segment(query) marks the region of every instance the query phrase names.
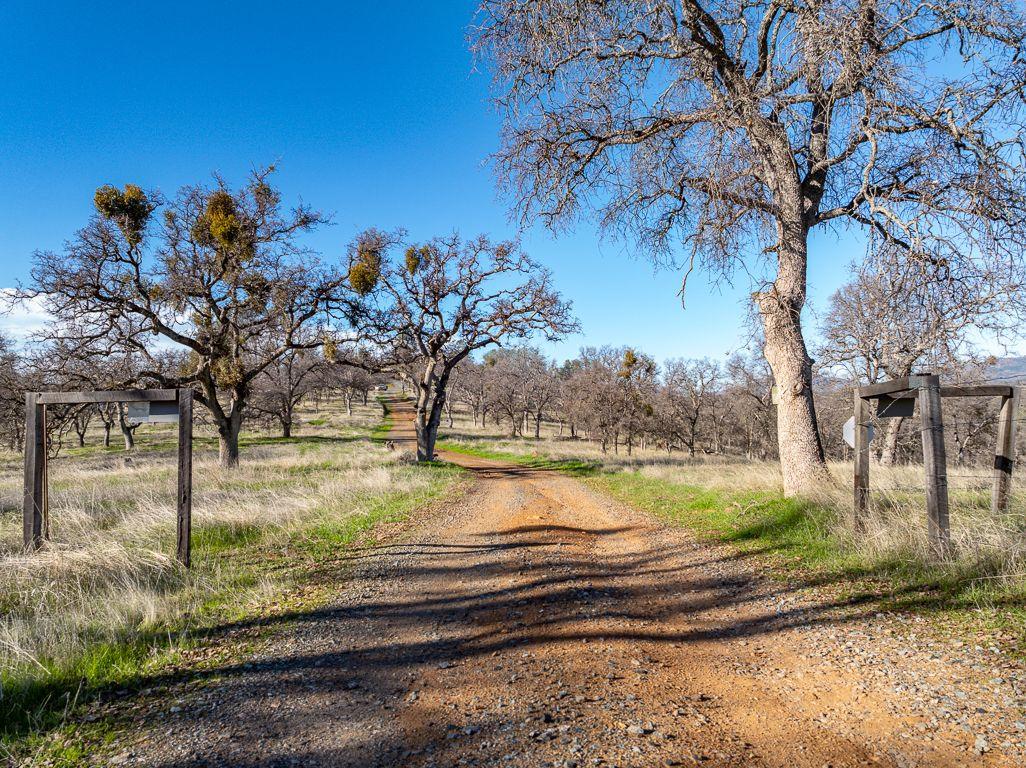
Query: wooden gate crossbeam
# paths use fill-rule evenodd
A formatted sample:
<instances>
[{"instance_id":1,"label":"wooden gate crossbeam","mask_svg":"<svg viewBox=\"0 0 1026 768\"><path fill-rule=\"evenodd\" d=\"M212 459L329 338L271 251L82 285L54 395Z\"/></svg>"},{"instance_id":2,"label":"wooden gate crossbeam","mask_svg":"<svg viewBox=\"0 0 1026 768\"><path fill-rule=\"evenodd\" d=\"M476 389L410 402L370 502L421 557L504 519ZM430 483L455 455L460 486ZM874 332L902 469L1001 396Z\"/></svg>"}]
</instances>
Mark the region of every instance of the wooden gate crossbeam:
<instances>
[{"instance_id":1,"label":"wooden gate crossbeam","mask_svg":"<svg viewBox=\"0 0 1026 768\"><path fill-rule=\"evenodd\" d=\"M945 397L1000 397L1000 405L997 442L995 453L992 510L995 515L1007 513L1010 498L1015 442L1015 414L1020 401L1020 389L1009 385L941 386L938 375L918 375L855 388L854 395L854 508L858 528L869 509L869 400L885 396L892 399L918 398L920 408L927 504L929 542L936 555L944 557L950 549L949 503L941 401Z\"/></svg>"},{"instance_id":2,"label":"wooden gate crossbeam","mask_svg":"<svg viewBox=\"0 0 1026 768\"><path fill-rule=\"evenodd\" d=\"M176 503L177 510L176 557L188 568L191 563L192 453L193 423L193 389L141 389L116 391L32 392L26 393L26 411L23 522L24 545L27 552L41 548L44 539L43 522L46 514L47 476L46 410L47 405L68 405L101 403L156 402L178 402L178 473Z\"/></svg>"}]
</instances>

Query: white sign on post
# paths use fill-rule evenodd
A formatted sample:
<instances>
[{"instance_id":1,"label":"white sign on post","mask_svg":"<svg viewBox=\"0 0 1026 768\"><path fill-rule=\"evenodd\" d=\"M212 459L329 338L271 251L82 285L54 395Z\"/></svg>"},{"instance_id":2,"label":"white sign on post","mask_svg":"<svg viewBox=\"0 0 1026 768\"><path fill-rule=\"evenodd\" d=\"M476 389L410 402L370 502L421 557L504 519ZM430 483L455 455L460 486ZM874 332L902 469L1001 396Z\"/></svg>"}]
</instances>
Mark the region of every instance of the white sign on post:
<instances>
[{"instance_id":1,"label":"white sign on post","mask_svg":"<svg viewBox=\"0 0 1026 768\"><path fill-rule=\"evenodd\" d=\"M855 420L853 415L843 426L842 433L844 441L852 448L855 449ZM873 425L867 425L868 441L872 441L875 431Z\"/></svg>"},{"instance_id":2,"label":"white sign on post","mask_svg":"<svg viewBox=\"0 0 1026 768\"><path fill-rule=\"evenodd\" d=\"M179 419L178 403L173 401L156 401L149 403L150 407L149 419L150 423L177 423Z\"/></svg>"},{"instance_id":3,"label":"white sign on post","mask_svg":"<svg viewBox=\"0 0 1026 768\"><path fill-rule=\"evenodd\" d=\"M140 423L149 421L150 413L150 402L130 402L126 404L126 419L130 422L138 422Z\"/></svg>"},{"instance_id":4,"label":"white sign on post","mask_svg":"<svg viewBox=\"0 0 1026 768\"><path fill-rule=\"evenodd\" d=\"M126 417L129 422L142 423L178 423L178 402L170 401L155 401L151 402L127 402Z\"/></svg>"}]
</instances>

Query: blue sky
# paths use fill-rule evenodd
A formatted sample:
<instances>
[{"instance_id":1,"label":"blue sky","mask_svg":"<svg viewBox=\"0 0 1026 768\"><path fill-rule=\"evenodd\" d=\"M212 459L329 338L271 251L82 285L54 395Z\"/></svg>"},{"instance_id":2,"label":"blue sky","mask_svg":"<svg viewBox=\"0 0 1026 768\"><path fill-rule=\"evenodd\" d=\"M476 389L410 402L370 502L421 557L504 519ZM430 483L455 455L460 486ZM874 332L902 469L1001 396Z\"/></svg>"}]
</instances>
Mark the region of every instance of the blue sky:
<instances>
[{"instance_id":1,"label":"blue sky","mask_svg":"<svg viewBox=\"0 0 1026 768\"><path fill-rule=\"evenodd\" d=\"M489 75L475 69L465 36L475 3L269 3L34 3L5 0L0 15L0 288L26 278L34 249L55 249L89 218L93 190L101 184L130 182L171 193L183 184L207 181L214 170L238 182L253 168L275 162L287 201L303 200L333 215L335 224L316 235L312 243L327 257L334 257L353 234L369 226L407 228L416 239L447 233L515 235L486 160L498 144L499 119L489 102ZM522 234L527 250L553 270L557 286L573 301L584 332L548 350L559 357L572 356L581 344L632 344L659 358L720 356L744 343L745 301L750 289L746 276L716 289L701 275L689 284L687 308L677 298L681 275L626 257L624 243L602 242L587 222L557 239L540 228ZM843 281L850 261L861 253L859 242L825 236L815 240L810 268L810 297L814 312Z\"/></svg>"}]
</instances>

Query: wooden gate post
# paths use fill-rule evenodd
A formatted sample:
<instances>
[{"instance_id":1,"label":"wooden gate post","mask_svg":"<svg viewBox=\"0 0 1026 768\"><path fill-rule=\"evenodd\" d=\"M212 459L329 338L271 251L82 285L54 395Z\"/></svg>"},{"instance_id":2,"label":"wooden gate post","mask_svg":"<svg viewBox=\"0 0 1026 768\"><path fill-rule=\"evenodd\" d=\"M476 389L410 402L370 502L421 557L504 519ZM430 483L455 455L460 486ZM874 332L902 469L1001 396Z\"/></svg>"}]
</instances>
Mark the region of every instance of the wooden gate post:
<instances>
[{"instance_id":1,"label":"wooden gate post","mask_svg":"<svg viewBox=\"0 0 1026 768\"><path fill-rule=\"evenodd\" d=\"M178 435L179 451L177 505L177 558L187 569L191 564L191 520L192 498L192 452L193 430L193 391L190 387L178 390Z\"/></svg>"},{"instance_id":2,"label":"wooden gate post","mask_svg":"<svg viewBox=\"0 0 1026 768\"><path fill-rule=\"evenodd\" d=\"M25 396L25 441L24 464L23 526L24 546L26 551L38 549L42 546L45 485L45 471L47 455L44 405L38 404L38 393L28 392Z\"/></svg>"},{"instance_id":3,"label":"wooden gate post","mask_svg":"<svg viewBox=\"0 0 1026 768\"><path fill-rule=\"evenodd\" d=\"M994 466L994 478L992 494L992 513L996 515L1007 513L1009 504L1013 469L1015 458L1015 419L1020 399L1020 389L1013 386L1010 396L1002 397L999 412L997 441Z\"/></svg>"},{"instance_id":4,"label":"wooden gate post","mask_svg":"<svg viewBox=\"0 0 1026 768\"><path fill-rule=\"evenodd\" d=\"M928 535L930 546L936 556L947 557L950 546L949 505L939 375L920 376L919 400L922 419L922 435L928 518Z\"/></svg>"},{"instance_id":5,"label":"wooden gate post","mask_svg":"<svg viewBox=\"0 0 1026 768\"><path fill-rule=\"evenodd\" d=\"M854 391L854 508L855 519L854 523L857 530L863 530L865 523L865 517L868 512L869 492L869 469L870 463L867 402L861 395L860 389L856 387Z\"/></svg>"}]
</instances>

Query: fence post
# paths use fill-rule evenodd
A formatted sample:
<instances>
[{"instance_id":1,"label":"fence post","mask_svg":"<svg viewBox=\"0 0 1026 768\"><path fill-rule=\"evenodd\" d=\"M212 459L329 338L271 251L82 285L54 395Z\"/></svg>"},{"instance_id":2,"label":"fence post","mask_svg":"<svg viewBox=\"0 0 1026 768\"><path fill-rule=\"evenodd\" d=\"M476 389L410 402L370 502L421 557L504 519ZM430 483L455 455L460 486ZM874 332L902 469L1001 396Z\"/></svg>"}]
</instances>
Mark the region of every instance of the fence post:
<instances>
[{"instance_id":1,"label":"fence post","mask_svg":"<svg viewBox=\"0 0 1026 768\"><path fill-rule=\"evenodd\" d=\"M857 530L863 530L865 525L865 517L868 513L869 491L869 458L868 411L867 402L861 395L860 389L856 387L854 393L854 523Z\"/></svg>"},{"instance_id":2,"label":"fence post","mask_svg":"<svg viewBox=\"0 0 1026 768\"><path fill-rule=\"evenodd\" d=\"M919 400L922 417L922 435L928 519L928 535L930 546L936 556L946 558L950 546L949 503L939 375L920 376Z\"/></svg>"},{"instance_id":3,"label":"fence post","mask_svg":"<svg viewBox=\"0 0 1026 768\"><path fill-rule=\"evenodd\" d=\"M192 498L192 449L193 427L193 390L188 388L178 390L178 438L179 448L177 506L177 558L187 569L191 564L191 520Z\"/></svg>"},{"instance_id":4,"label":"fence post","mask_svg":"<svg viewBox=\"0 0 1026 768\"><path fill-rule=\"evenodd\" d=\"M992 513L996 515L1006 513L1009 505L1013 467L1015 459L1015 419L1021 395L1019 387L1013 387L1011 396L1002 398L999 412L997 441L994 465L994 478L992 496Z\"/></svg>"},{"instance_id":5,"label":"fence post","mask_svg":"<svg viewBox=\"0 0 1026 768\"><path fill-rule=\"evenodd\" d=\"M45 483L46 441L44 406L39 404L37 393L29 392L25 396L25 433L23 523L24 546L26 551L40 549L43 539L43 523Z\"/></svg>"}]
</instances>

